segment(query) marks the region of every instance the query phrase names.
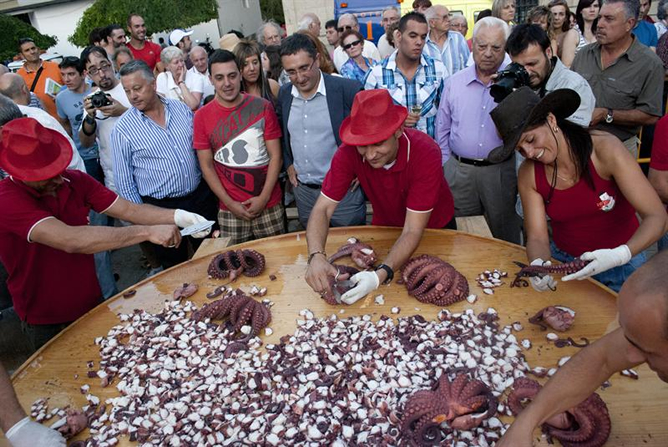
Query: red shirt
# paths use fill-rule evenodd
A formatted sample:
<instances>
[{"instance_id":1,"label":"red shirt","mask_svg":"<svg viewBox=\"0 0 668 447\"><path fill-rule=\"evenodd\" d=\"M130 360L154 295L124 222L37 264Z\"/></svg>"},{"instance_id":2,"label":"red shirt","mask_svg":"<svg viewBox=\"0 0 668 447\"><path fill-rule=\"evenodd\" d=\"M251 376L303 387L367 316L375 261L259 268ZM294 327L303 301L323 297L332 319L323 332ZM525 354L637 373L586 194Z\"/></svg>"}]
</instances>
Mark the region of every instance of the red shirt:
<instances>
[{"instance_id":1,"label":"red shirt","mask_svg":"<svg viewBox=\"0 0 668 447\"><path fill-rule=\"evenodd\" d=\"M86 174L78 171L68 170L61 175L65 181L54 196L40 196L37 192L20 181L7 178L0 182L0 237L0 257L9 274L7 283L16 312L21 319L31 324L56 324L74 321L100 303L101 293L96 274L93 254L71 254L42 244L29 241L29 235L36 224L52 216L71 226L88 225L88 216L91 208L98 212L104 211L116 201L117 195Z\"/></svg>"},{"instance_id":2,"label":"red shirt","mask_svg":"<svg viewBox=\"0 0 668 447\"><path fill-rule=\"evenodd\" d=\"M668 116L663 116L657 123L655 128L653 144L651 153L650 168L660 171L668 171Z\"/></svg>"},{"instance_id":3,"label":"red shirt","mask_svg":"<svg viewBox=\"0 0 668 447\"><path fill-rule=\"evenodd\" d=\"M271 104L267 100L242 93L244 97L240 104L232 108L224 107L215 99L196 112L194 119L193 147L197 150L211 150L213 154L215 170L222 185L233 200L242 202L261 193L266 181L269 161L269 155L266 148L266 141L280 139L281 131L276 114ZM271 208L280 202L282 193L277 181L266 207ZM221 200L220 209L227 210Z\"/></svg>"},{"instance_id":4,"label":"red shirt","mask_svg":"<svg viewBox=\"0 0 668 447\"><path fill-rule=\"evenodd\" d=\"M152 42L148 40L144 40L144 45L142 49L137 49L128 42L127 47L132 53L135 59L140 59L147 63L152 70L155 66L160 60L160 54L162 50L161 46Z\"/></svg>"},{"instance_id":5,"label":"red shirt","mask_svg":"<svg viewBox=\"0 0 668 447\"><path fill-rule=\"evenodd\" d=\"M388 169L383 168L375 169L365 162L355 146L341 145L333 157L330 169L325 178L321 192L328 198L336 202L341 201L347 192L353 179L357 177L364 192L373 206L372 225L403 227L407 210L420 213L432 211L427 228L444 228L454 216L454 204L452 195L442 170L440 149L436 142L425 133L412 129L406 129L399 139L399 147L394 165Z\"/></svg>"},{"instance_id":6,"label":"red shirt","mask_svg":"<svg viewBox=\"0 0 668 447\"><path fill-rule=\"evenodd\" d=\"M634 208L623 195L613 179L605 180L599 176L590 158L589 167L595 189L591 188L583 178L575 185L564 190L555 189L546 208L547 215L551 218L552 234L554 241L558 248L576 257L587 251L613 248L627 243L639 226ZM549 195L550 185L545 172L544 164L534 163L536 188L546 202Z\"/></svg>"}]
</instances>

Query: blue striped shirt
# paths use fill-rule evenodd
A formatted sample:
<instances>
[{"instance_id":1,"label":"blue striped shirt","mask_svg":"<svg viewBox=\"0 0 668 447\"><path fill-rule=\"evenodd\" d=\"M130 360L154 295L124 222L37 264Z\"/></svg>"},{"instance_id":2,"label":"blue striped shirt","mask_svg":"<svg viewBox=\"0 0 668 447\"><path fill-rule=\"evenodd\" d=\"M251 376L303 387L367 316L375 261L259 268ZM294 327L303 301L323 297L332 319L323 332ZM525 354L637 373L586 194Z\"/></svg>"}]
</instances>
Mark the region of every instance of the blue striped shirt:
<instances>
[{"instance_id":1,"label":"blue striped shirt","mask_svg":"<svg viewBox=\"0 0 668 447\"><path fill-rule=\"evenodd\" d=\"M165 128L161 127L151 119L134 107L127 110L117 122L111 137L114 165L115 180L119 195L126 199L136 203L142 203L141 196L149 196L158 199L181 197L188 195L196 189L202 177L196 154L193 148L193 113L188 106L181 102L169 99L160 98L165 108Z\"/></svg>"},{"instance_id":2,"label":"blue striped shirt","mask_svg":"<svg viewBox=\"0 0 668 447\"><path fill-rule=\"evenodd\" d=\"M430 57L440 60L445 66L450 76L465 68L469 57L470 53L466 40L459 32L453 31L449 31L443 49L439 48L437 44L428 35L425 44L423 52Z\"/></svg>"},{"instance_id":3,"label":"blue striped shirt","mask_svg":"<svg viewBox=\"0 0 668 447\"><path fill-rule=\"evenodd\" d=\"M364 84L364 89L384 89L388 90L395 103L407 107L410 112L413 106L418 104L422 106L420 119L415 127L434 138L435 133L435 122L443 86L443 82L448 76L446 68L440 61L427 56L423 53L416 73L410 83L396 66L397 50L390 56L371 68L367 74Z\"/></svg>"}]
</instances>

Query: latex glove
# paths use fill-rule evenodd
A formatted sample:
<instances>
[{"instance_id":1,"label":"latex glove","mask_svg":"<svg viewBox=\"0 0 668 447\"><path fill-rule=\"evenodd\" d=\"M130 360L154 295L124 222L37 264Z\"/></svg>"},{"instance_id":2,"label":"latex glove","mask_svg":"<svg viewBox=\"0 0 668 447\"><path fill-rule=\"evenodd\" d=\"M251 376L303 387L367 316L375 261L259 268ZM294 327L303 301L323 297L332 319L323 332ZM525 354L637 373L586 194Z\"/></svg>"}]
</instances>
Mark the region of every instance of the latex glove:
<instances>
[{"instance_id":1,"label":"latex glove","mask_svg":"<svg viewBox=\"0 0 668 447\"><path fill-rule=\"evenodd\" d=\"M535 290L539 292L543 292L549 290L555 291L557 283L552 276L546 275L542 277L530 277L530 282L532 286ZM544 261L540 258L532 260L531 265L534 266L550 266L552 261Z\"/></svg>"},{"instance_id":2,"label":"latex glove","mask_svg":"<svg viewBox=\"0 0 668 447\"><path fill-rule=\"evenodd\" d=\"M372 291L377 289L379 287L380 283L379 277L375 271L362 271L352 276L350 279L356 286L341 296L341 301L349 305L354 303L365 296Z\"/></svg>"},{"instance_id":3,"label":"latex glove","mask_svg":"<svg viewBox=\"0 0 668 447\"><path fill-rule=\"evenodd\" d=\"M613 249L601 249L590 252L586 252L581 255L579 259L590 261L584 268L577 272L566 276L562 278L563 282L577 279L581 280L627 263L631 260L632 255L627 245L621 245Z\"/></svg>"},{"instance_id":4,"label":"latex glove","mask_svg":"<svg viewBox=\"0 0 668 447\"><path fill-rule=\"evenodd\" d=\"M174 221L177 226L181 228L185 228L189 226L208 221L203 216L180 209L176 209L174 213ZM207 236L210 232L211 228L190 235L195 238L203 238Z\"/></svg>"},{"instance_id":5,"label":"latex glove","mask_svg":"<svg viewBox=\"0 0 668 447\"><path fill-rule=\"evenodd\" d=\"M35 447L33 446L47 447L66 446L66 442L62 435L57 431L41 424L33 421L28 417L26 417L18 422L11 428L7 431L6 436L13 447Z\"/></svg>"}]
</instances>

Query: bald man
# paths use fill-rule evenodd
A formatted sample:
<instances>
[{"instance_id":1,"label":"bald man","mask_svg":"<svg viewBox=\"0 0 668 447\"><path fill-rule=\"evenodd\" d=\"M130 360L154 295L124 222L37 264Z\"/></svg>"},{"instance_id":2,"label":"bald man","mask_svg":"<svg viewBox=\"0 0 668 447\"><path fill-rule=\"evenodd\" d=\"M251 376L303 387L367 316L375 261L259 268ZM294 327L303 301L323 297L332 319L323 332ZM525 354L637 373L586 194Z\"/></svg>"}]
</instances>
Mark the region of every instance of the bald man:
<instances>
[{"instance_id":1,"label":"bald man","mask_svg":"<svg viewBox=\"0 0 668 447\"><path fill-rule=\"evenodd\" d=\"M4 94L18 104L34 107L45 110L43 105L39 98L34 93L30 92L27 85L22 77L17 74L9 72L7 68L7 72L0 73L0 93ZM27 103L26 100L26 94L27 96Z\"/></svg>"},{"instance_id":2,"label":"bald man","mask_svg":"<svg viewBox=\"0 0 668 447\"><path fill-rule=\"evenodd\" d=\"M536 396L530 405L518 416L497 447L531 447L534 429L549 418L570 408L583 401L614 373L645 363L655 372L662 381L668 382L668 275L668 251L662 251L635 272L625 283L619 292L618 301L620 327L585 348L559 369Z\"/></svg>"},{"instance_id":3,"label":"bald man","mask_svg":"<svg viewBox=\"0 0 668 447\"><path fill-rule=\"evenodd\" d=\"M202 94L202 102L209 96L214 94L214 88L210 79L208 68L208 55L206 51L203 47L196 45L190 51L189 56L192 66L188 71L195 75L203 77L203 84L204 88Z\"/></svg>"},{"instance_id":4,"label":"bald man","mask_svg":"<svg viewBox=\"0 0 668 447\"><path fill-rule=\"evenodd\" d=\"M298 23L299 23L298 30L305 30L311 33L313 36L318 37L320 36L321 28L321 23L319 17L314 13L309 12L309 13L304 14Z\"/></svg>"}]
</instances>

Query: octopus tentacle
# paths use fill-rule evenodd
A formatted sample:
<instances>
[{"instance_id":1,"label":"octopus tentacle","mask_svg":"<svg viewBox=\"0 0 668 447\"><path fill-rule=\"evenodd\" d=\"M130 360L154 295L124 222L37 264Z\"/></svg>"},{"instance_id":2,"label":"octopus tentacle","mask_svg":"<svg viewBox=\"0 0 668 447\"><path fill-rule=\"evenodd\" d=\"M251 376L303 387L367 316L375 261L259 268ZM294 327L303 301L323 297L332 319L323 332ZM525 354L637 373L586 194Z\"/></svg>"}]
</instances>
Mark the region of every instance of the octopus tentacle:
<instances>
[{"instance_id":1,"label":"octopus tentacle","mask_svg":"<svg viewBox=\"0 0 668 447\"><path fill-rule=\"evenodd\" d=\"M467 279L450 264L436 257L428 255L421 255L409 260L402 269L402 278L407 288L409 295L414 296L418 301L443 306L463 300L468 296L469 291Z\"/></svg>"}]
</instances>

